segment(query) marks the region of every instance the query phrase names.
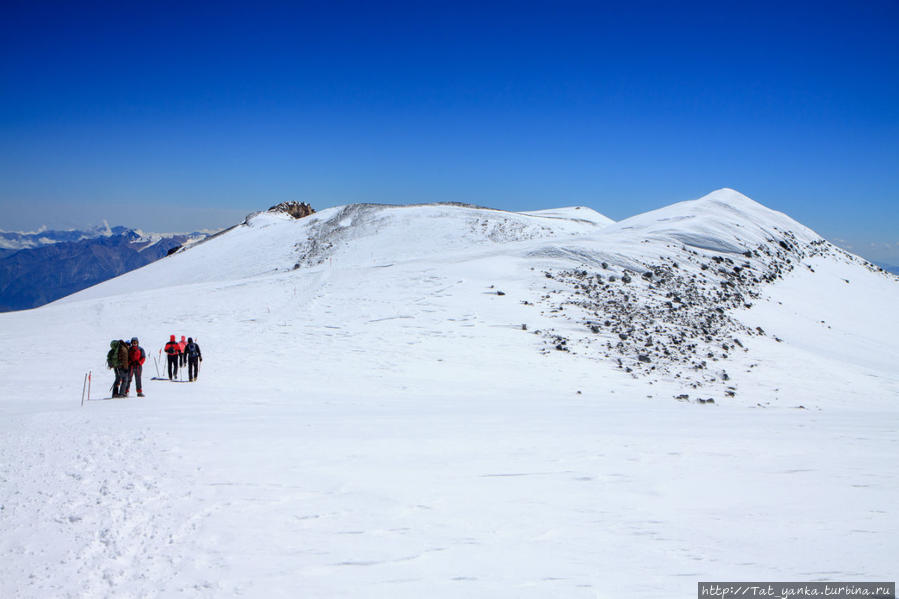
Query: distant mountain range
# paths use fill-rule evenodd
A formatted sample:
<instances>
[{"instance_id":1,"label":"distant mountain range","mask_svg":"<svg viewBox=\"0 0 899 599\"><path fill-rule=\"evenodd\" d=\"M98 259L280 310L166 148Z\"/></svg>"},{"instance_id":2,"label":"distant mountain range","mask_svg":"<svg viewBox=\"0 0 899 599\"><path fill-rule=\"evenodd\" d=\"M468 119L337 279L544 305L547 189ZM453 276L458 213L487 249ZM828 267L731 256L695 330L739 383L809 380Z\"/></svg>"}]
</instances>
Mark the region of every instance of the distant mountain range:
<instances>
[{"instance_id":1,"label":"distant mountain range","mask_svg":"<svg viewBox=\"0 0 899 599\"><path fill-rule=\"evenodd\" d=\"M112 227L105 225L86 230L15 232L0 231L0 312L34 308L158 260L180 246L190 245L209 236L205 231L186 234L164 234L148 233L120 226Z\"/></svg>"}]
</instances>

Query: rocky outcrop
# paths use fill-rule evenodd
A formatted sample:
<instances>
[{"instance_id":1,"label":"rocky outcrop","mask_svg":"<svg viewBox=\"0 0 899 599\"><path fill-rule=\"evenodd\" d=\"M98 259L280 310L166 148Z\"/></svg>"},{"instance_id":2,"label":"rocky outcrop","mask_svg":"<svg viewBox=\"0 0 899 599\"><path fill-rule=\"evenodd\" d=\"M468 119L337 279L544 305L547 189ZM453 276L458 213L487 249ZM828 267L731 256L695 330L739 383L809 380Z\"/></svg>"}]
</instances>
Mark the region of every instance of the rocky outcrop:
<instances>
[{"instance_id":1,"label":"rocky outcrop","mask_svg":"<svg viewBox=\"0 0 899 599\"><path fill-rule=\"evenodd\" d=\"M309 204L300 202L291 202L283 202L268 209L269 212L282 212L287 214L296 219L304 218L316 212Z\"/></svg>"}]
</instances>

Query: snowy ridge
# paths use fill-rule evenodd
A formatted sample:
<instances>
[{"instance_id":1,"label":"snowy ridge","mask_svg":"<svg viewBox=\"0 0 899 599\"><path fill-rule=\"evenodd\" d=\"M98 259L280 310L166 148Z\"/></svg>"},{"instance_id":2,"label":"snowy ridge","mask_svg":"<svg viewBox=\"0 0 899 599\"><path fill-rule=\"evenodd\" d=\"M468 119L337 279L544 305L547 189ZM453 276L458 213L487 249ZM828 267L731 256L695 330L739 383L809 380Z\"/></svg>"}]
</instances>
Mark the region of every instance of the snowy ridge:
<instances>
[{"instance_id":1,"label":"snowy ridge","mask_svg":"<svg viewBox=\"0 0 899 599\"><path fill-rule=\"evenodd\" d=\"M810 242L821 238L816 233L780 212L774 211L731 189L721 189L696 200L682 202L620 221L607 232L611 234L617 233L623 236L637 236L646 239L674 240L694 248L722 252L741 253L747 249L781 237L788 230L802 242Z\"/></svg>"},{"instance_id":2,"label":"snowy ridge","mask_svg":"<svg viewBox=\"0 0 899 599\"><path fill-rule=\"evenodd\" d=\"M899 321L899 281L821 239L802 225L727 189L613 224L580 209L518 214L459 205L337 207L298 220L261 212L221 235L40 309L0 315L0 346L17 349L0 364L0 596L365 597L677 597L695 594L697 580L889 580L899 548L897 444L899 440ZM103 364L110 340L136 336L149 355L143 371L144 399L104 400L112 377ZM193 336L205 359L195 384L155 379L162 346L171 334ZM82 381L93 372L93 392L81 408Z\"/></svg>"},{"instance_id":3,"label":"snowy ridge","mask_svg":"<svg viewBox=\"0 0 899 599\"><path fill-rule=\"evenodd\" d=\"M457 252L469 252L476 248L495 248L506 244L544 239L562 239L583 236L605 225L603 216L593 211L587 218L566 218L559 212L552 216L536 213L515 213L463 206L433 205L394 207L361 204L341 207L332 212L326 211L312 221L308 240L298 245L298 267L318 265L328 259L337 258L361 265L367 260L383 263L450 255Z\"/></svg>"},{"instance_id":4,"label":"snowy ridge","mask_svg":"<svg viewBox=\"0 0 899 599\"><path fill-rule=\"evenodd\" d=\"M331 208L298 220L279 212L260 212L249 216L242 225L197 245L189 252L181 252L166 259L64 299L68 301L111 294L126 293L135 288L145 289L212 281L236 280L295 269L319 266L336 261L347 267L362 267L438 257L447 258L457 253L469 254L478 248L489 252L515 243L546 239L573 239L601 228L604 217L594 212L585 219L552 218L456 205L393 206L358 204Z\"/></svg>"},{"instance_id":5,"label":"snowy ridge","mask_svg":"<svg viewBox=\"0 0 899 599\"><path fill-rule=\"evenodd\" d=\"M520 212L522 214L550 218L568 219L569 220L590 222L600 226L607 226L614 223L615 221L590 208L579 206L572 207Z\"/></svg>"},{"instance_id":6,"label":"snowy ridge","mask_svg":"<svg viewBox=\"0 0 899 599\"><path fill-rule=\"evenodd\" d=\"M542 352L560 351L610 363L626 375L676 383L675 397L691 399L698 392L716 401L736 396L745 377L733 374L736 367L752 373L756 337L783 341L778 330L755 323L750 308L769 299L768 288L798 268L813 273L816 258L845 262L879 276L874 266L833 246L793 219L765 207L734 190L722 189L696 200L682 202L615 223L596 212L580 208L514 213L457 204L398 206L363 204L334 207L297 220L282 212L260 212L249 215L242 225L167 258L59 301L66 303L130 293L133 289L150 290L211 283L228 284L280 275L297 280L328 280L336 272L355 273L363 282L375 279L373 270L405 265L426 270L448 264L467 264L477 270L481 261L509 260L531 270L517 299L526 308L522 318L538 316L543 325L529 328L542 339ZM350 293L360 305L379 293L364 284ZM503 274L494 282L503 288Z\"/></svg>"}]
</instances>

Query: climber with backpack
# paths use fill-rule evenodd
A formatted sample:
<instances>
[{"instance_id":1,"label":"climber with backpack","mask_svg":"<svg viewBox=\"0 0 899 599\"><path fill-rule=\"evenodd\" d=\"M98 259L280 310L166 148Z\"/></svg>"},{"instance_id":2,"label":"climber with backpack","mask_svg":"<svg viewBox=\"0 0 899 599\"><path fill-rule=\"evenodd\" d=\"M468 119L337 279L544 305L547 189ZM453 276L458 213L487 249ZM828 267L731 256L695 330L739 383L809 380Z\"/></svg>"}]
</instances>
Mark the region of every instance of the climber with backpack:
<instances>
[{"instance_id":1,"label":"climber with backpack","mask_svg":"<svg viewBox=\"0 0 899 599\"><path fill-rule=\"evenodd\" d=\"M110 349L107 355L107 366L114 370L115 377L112 389L112 397L116 398L124 396L126 382L128 377L128 344L122 340L113 340L110 344Z\"/></svg>"},{"instance_id":2,"label":"climber with backpack","mask_svg":"<svg viewBox=\"0 0 899 599\"><path fill-rule=\"evenodd\" d=\"M197 378L199 366L198 365L202 360L202 356L199 345L194 342L193 338L188 338L185 348L185 353L187 358L189 374L189 382L195 382Z\"/></svg>"},{"instance_id":3,"label":"climber with backpack","mask_svg":"<svg viewBox=\"0 0 899 599\"><path fill-rule=\"evenodd\" d=\"M144 349L139 346L139 341L137 337L131 338L131 345L128 351L128 376L123 395L122 396L127 397L129 392L132 379L136 382L137 397L144 397L141 381L142 367L144 363L146 355Z\"/></svg>"},{"instance_id":4,"label":"climber with backpack","mask_svg":"<svg viewBox=\"0 0 899 599\"><path fill-rule=\"evenodd\" d=\"M167 355L168 371L168 376L169 380L173 380L173 377L177 377L179 364L179 359L181 351L180 345L176 340L174 334L170 336L170 341L165 345L164 350Z\"/></svg>"}]
</instances>

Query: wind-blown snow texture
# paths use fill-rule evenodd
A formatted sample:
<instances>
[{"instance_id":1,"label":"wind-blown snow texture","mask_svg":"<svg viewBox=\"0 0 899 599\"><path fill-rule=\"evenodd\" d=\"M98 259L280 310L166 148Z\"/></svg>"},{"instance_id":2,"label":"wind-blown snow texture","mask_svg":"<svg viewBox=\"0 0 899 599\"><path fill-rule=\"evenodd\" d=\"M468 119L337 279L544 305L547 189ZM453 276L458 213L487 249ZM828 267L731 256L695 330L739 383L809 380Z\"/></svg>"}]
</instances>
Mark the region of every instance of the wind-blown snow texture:
<instances>
[{"instance_id":1,"label":"wind-blown snow texture","mask_svg":"<svg viewBox=\"0 0 899 599\"><path fill-rule=\"evenodd\" d=\"M698 580L892 580L899 548L897 440L899 281L786 218L729 189L708 196L615 223L586 208L520 214L456 205L339 207L298 220L261 212L223 235L39 309L0 316L0 474L0 597L248 596L253 597L692 597ZM109 340L136 335L147 350L143 399L105 400L112 378L103 365ZM155 382L154 358L170 334L197 337L205 359L197 384ZM80 408L81 377L93 370L92 399Z\"/></svg>"}]
</instances>

